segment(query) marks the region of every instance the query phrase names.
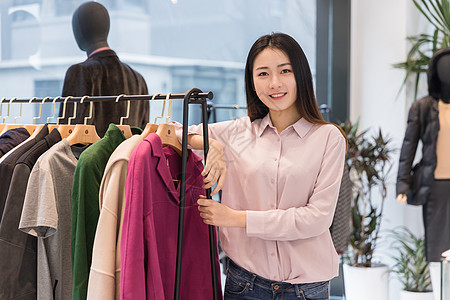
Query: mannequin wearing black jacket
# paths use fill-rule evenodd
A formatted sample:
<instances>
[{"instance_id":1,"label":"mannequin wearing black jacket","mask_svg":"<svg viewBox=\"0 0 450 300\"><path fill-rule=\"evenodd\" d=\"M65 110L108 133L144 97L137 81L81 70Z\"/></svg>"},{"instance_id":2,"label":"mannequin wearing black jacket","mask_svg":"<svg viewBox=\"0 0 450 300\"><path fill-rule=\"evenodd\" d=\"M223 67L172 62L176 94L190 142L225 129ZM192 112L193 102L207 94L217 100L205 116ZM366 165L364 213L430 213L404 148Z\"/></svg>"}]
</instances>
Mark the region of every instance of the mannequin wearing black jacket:
<instances>
[{"instance_id":1,"label":"mannequin wearing black jacket","mask_svg":"<svg viewBox=\"0 0 450 300\"><path fill-rule=\"evenodd\" d=\"M439 113L441 105L450 105L450 47L436 52L430 61L428 72L428 85L429 95L417 101L411 106L408 117L408 123L401 151L397 181L397 199L399 203L405 203L410 197L423 203L423 219L425 231L426 255L429 262L435 299L440 299L440 263L441 253L450 249L450 179L440 173L435 173L438 161L437 149L439 130L446 130L444 124L440 124L440 117ZM421 167L416 170L418 183L414 188L410 187L411 169L419 140L423 142ZM441 147L446 147L447 143L441 141ZM444 149L443 153L450 153L450 149ZM445 170L444 174L450 173Z\"/></svg>"},{"instance_id":2,"label":"mannequin wearing black jacket","mask_svg":"<svg viewBox=\"0 0 450 300\"><path fill-rule=\"evenodd\" d=\"M439 90L439 98L436 100L441 100L446 103L450 103L450 51L448 51L448 54L442 55L436 63L436 67L435 70L437 78L437 82L434 84L435 88ZM398 202L402 204L406 203L407 197L406 193L398 193L397 198Z\"/></svg>"},{"instance_id":3,"label":"mannequin wearing black jacket","mask_svg":"<svg viewBox=\"0 0 450 300\"><path fill-rule=\"evenodd\" d=\"M147 86L143 77L126 64L122 63L114 51L109 48L107 40L110 24L108 12L104 6L97 2L85 2L77 8L73 15L72 22L73 33L79 48L87 53L88 57L86 61L71 66L66 73L62 94L64 96L104 96L125 94L130 95L143 95L148 94ZM93 117L88 124L95 124L98 135L103 136L108 127L109 123L119 124L120 118L126 116L127 106L126 100L118 103L112 102L96 102L93 106ZM144 128L149 119L149 101L131 101L129 118L124 121L125 124ZM77 115L72 124L84 122L84 117L89 116L89 103L77 104ZM68 117L73 116L73 103L67 103L65 118L62 123L67 123ZM60 110L61 117L63 105Z\"/></svg>"}]
</instances>

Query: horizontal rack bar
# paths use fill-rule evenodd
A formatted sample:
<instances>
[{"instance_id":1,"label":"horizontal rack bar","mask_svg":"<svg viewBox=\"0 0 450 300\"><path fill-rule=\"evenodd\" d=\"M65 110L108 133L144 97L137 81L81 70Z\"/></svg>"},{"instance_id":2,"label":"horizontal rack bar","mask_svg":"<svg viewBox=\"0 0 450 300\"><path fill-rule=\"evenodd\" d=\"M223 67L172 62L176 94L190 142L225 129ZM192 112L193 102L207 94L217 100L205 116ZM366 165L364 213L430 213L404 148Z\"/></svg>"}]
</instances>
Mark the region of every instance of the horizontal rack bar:
<instances>
[{"instance_id":1,"label":"horizontal rack bar","mask_svg":"<svg viewBox=\"0 0 450 300\"><path fill-rule=\"evenodd\" d=\"M130 95L108 96L93 96L75 97L67 96L49 97L39 98L35 97L29 98L11 98L9 99L3 98L0 100L0 104L17 103L52 103L55 99L55 102L64 102L67 98L67 102L80 102L83 98L83 102L91 102L112 101L116 101L119 97L119 101L125 101L132 100L130 101L145 100L165 100L167 97L169 95L168 99L184 99L186 94L154 94L156 95ZM211 91L207 93L195 93L191 95L191 99L195 100L202 99L213 99L213 94Z\"/></svg>"},{"instance_id":2,"label":"horizontal rack bar","mask_svg":"<svg viewBox=\"0 0 450 300\"><path fill-rule=\"evenodd\" d=\"M217 105L211 102L208 102L208 107L216 108L217 109L245 109L246 111L247 107L246 106L232 105Z\"/></svg>"}]
</instances>

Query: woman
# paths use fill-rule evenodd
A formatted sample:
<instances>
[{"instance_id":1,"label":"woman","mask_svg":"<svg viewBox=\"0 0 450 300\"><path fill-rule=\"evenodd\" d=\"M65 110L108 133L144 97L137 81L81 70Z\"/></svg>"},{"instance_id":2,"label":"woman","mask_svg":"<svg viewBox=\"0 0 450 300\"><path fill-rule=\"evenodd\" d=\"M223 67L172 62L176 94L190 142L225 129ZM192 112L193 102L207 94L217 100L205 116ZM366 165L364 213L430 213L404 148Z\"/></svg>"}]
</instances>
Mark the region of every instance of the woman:
<instances>
[{"instance_id":1,"label":"woman","mask_svg":"<svg viewBox=\"0 0 450 300\"><path fill-rule=\"evenodd\" d=\"M203 173L206 189L218 183L212 194L223 188L222 204L210 199L200 198L198 202L200 214L206 224L219 226L221 246L230 259L225 289L225 299L328 299L329 280L338 274L338 256L334 248L329 231L338 195L343 170L346 145L346 139L337 127L324 121L318 109L313 89L312 78L307 59L298 43L287 34L277 33L263 36L254 43L248 55L245 72L248 117L209 125L210 150ZM202 126L190 126L188 142L193 149L203 149Z\"/></svg>"}]
</instances>

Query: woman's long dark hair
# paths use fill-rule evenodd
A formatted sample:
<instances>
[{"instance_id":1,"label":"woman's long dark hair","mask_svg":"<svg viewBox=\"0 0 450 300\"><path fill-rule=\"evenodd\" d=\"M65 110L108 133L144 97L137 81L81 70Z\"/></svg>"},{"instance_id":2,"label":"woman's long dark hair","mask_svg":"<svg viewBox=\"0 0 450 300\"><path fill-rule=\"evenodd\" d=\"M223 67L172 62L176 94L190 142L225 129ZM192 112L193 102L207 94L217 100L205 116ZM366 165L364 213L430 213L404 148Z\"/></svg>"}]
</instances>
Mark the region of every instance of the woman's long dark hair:
<instances>
[{"instance_id":1,"label":"woman's long dark hair","mask_svg":"<svg viewBox=\"0 0 450 300\"><path fill-rule=\"evenodd\" d=\"M259 99L254 89L253 76L253 68L255 59L261 52L267 48L276 49L281 51L287 55L291 63L297 87L297 95L296 104L299 115L309 122L315 124L329 124L323 118L318 107L314 92L311 71L306 57L300 45L289 35L281 33L274 33L269 35L265 35L261 37L254 43L249 52L246 63L245 70L245 81L247 101L248 115L252 121L262 118L267 115L269 111L268 107Z\"/></svg>"}]
</instances>

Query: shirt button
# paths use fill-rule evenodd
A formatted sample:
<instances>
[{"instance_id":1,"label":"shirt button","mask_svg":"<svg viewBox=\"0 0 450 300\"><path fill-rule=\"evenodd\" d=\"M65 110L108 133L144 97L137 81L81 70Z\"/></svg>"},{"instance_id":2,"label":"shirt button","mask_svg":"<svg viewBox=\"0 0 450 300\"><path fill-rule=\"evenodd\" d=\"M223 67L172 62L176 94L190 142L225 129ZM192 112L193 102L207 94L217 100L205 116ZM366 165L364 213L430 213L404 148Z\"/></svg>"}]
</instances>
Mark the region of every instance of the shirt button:
<instances>
[{"instance_id":1,"label":"shirt button","mask_svg":"<svg viewBox=\"0 0 450 300\"><path fill-rule=\"evenodd\" d=\"M273 179L271 179L271 183L274 184L275 182L275 180Z\"/></svg>"}]
</instances>

